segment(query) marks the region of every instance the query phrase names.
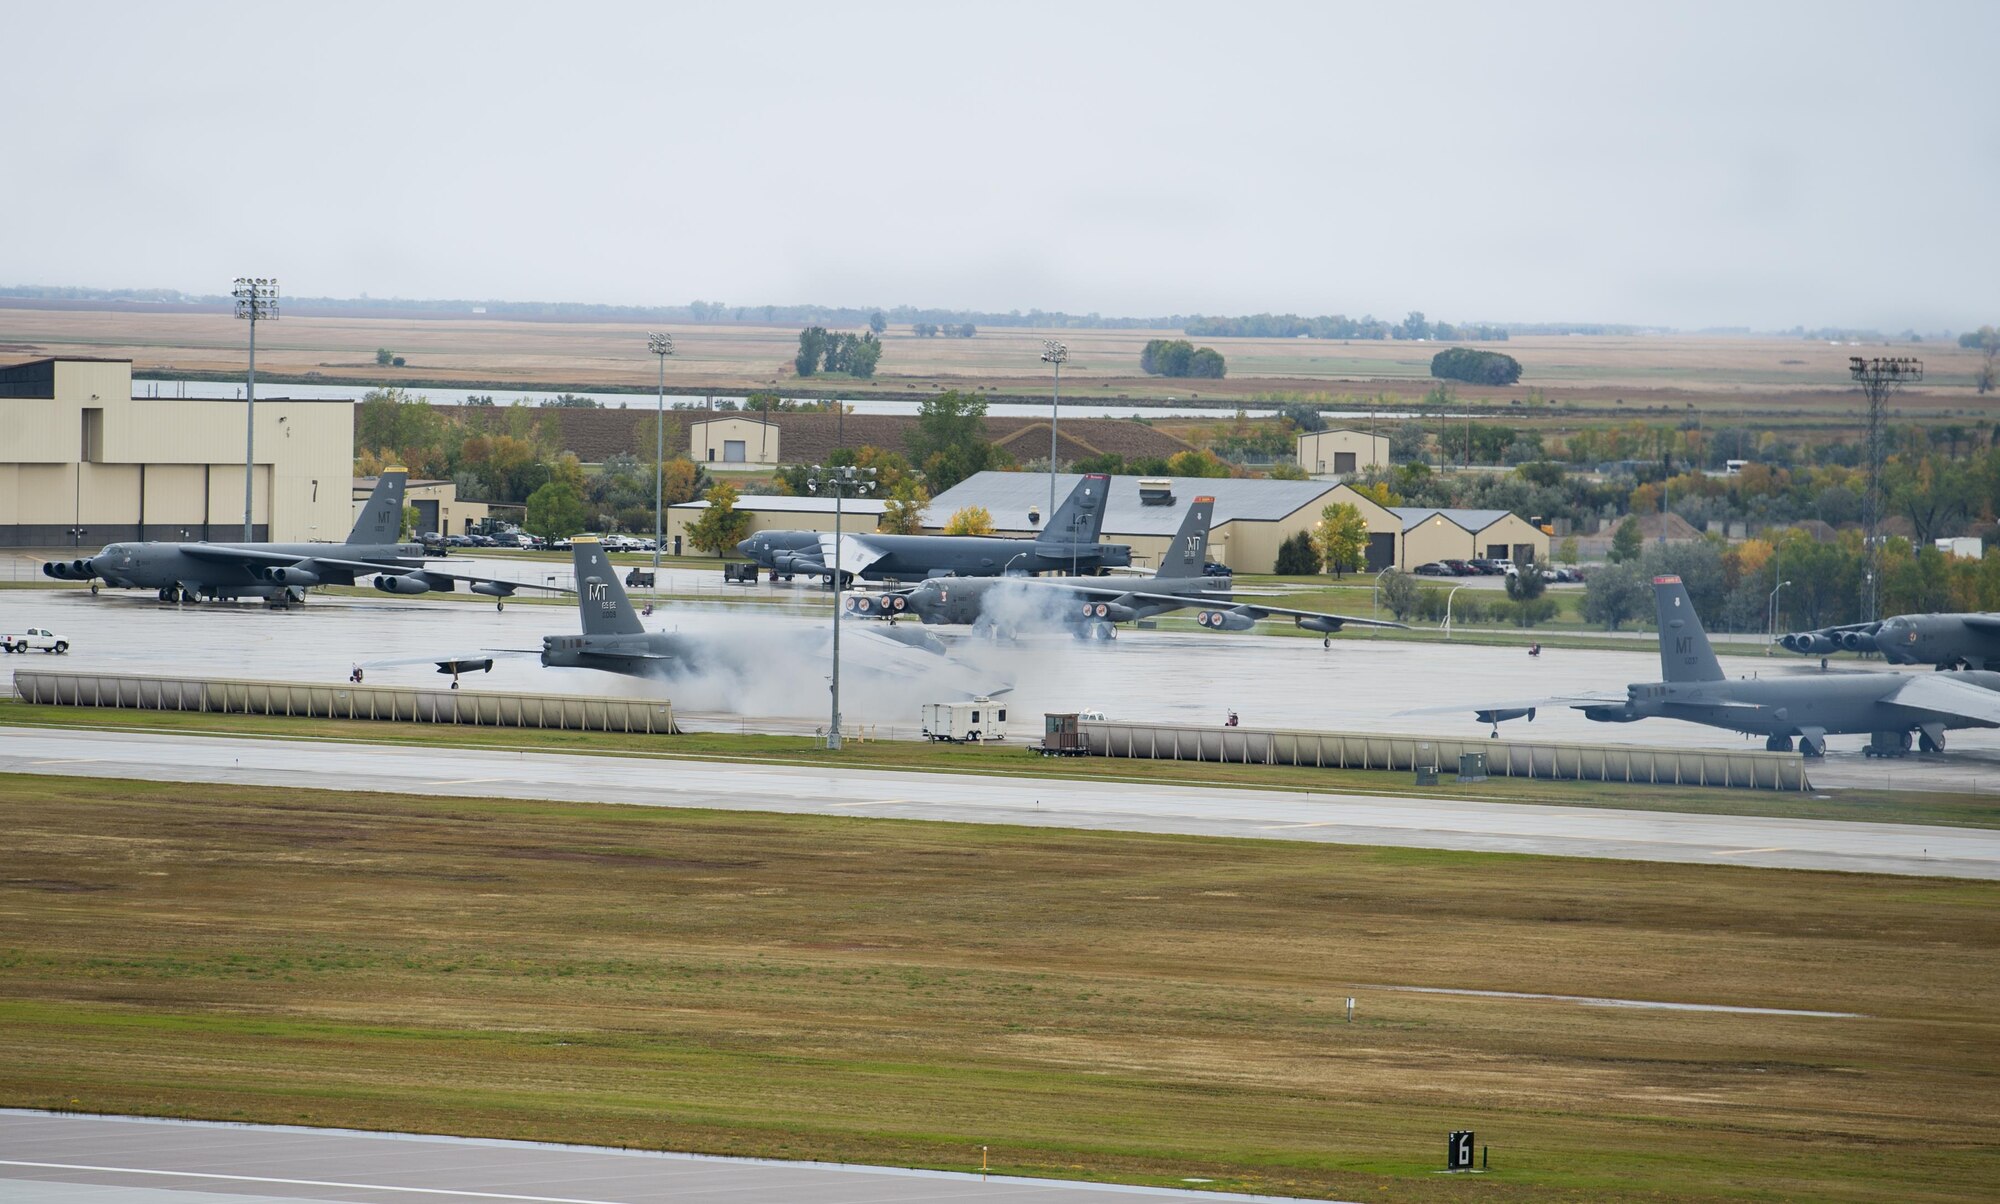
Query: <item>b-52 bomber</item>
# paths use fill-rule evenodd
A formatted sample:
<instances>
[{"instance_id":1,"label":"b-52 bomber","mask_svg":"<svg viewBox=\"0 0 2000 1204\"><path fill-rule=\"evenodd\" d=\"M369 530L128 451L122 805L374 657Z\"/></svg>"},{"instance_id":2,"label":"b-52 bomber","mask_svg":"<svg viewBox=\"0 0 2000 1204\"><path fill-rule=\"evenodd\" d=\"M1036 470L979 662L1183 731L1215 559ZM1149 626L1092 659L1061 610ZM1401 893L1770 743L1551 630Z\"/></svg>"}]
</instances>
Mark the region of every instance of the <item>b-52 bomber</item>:
<instances>
[{"instance_id":1,"label":"b-52 bomber","mask_svg":"<svg viewBox=\"0 0 2000 1204\"><path fill-rule=\"evenodd\" d=\"M1244 631L1269 616L1291 617L1299 627L1323 634L1323 647L1345 626L1403 627L1398 623L1262 605L1239 600L1231 589L1203 575L1214 499L1204 496L1195 498L1153 577L1126 584L1104 584L1102 579L998 577L928 579L908 590L850 596L843 603L848 614L892 620L912 613L927 624L967 624L1001 633L1036 624L1063 625L1081 638L1113 639L1116 624L1198 606L1197 624L1215 630Z\"/></svg>"},{"instance_id":2,"label":"b-52 bomber","mask_svg":"<svg viewBox=\"0 0 2000 1204\"><path fill-rule=\"evenodd\" d=\"M1402 714L1443 713L1471 709L1480 722L1494 725L1516 718L1534 719L1537 709L1557 706L1575 709L1592 721L1625 723L1647 718L1668 718L1765 737L1767 751L1789 751L1796 737L1800 751L1813 758L1824 755L1829 734L1869 733L1868 756L1900 757L1910 750L1914 732L1923 752L1943 751L1947 729L2000 726L2000 673L1979 671L1913 675L1886 671L1815 672L1758 678L1727 679L1714 655L1679 576L1655 577L1662 681L1628 685L1624 694L1584 693L1532 700L1420 709Z\"/></svg>"},{"instance_id":3,"label":"b-52 bomber","mask_svg":"<svg viewBox=\"0 0 2000 1204\"><path fill-rule=\"evenodd\" d=\"M460 581L470 582L470 591L495 598L498 607L519 588L549 589L541 583L511 581L427 567L422 544L397 542L403 518L406 469L384 470L345 543L229 543L152 541L108 544L95 557L44 563L43 574L61 580L89 581L96 594L100 577L111 588L154 588L163 603L256 596L279 608L303 602L307 588L320 585L351 586L372 574L375 589L404 595L453 590Z\"/></svg>"},{"instance_id":4,"label":"b-52 bomber","mask_svg":"<svg viewBox=\"0 0 2000 1204\"><path fill-rule=\"evenodd\" d=\"M917 581L937 576L990 577L1013 573L1068 572L1093 573L1100 569L1131 565L1129 545L1099 543L1109 484L1107 474L1085 475L1046 526L1032 540L993 536L913 535L870 533L843 536L836 550L833 535L809 531L763 531L736 544L739 553L778 575L829 576L837 559L842 587L856 578L873 581Z\"/></svg>"},{"instance_id":5,"label":"b-52 bomber","mask_svg":"<svg viewBox=\"0 0 2000 1204\"><path fill-rule=\"evenodd\" d=\"M1824 657L1839 651L1877 652L1890 664L1931 664L1941 670L1962 669L1986 670L2000 668L2000 613L1949 613L1900 615L1877 622L1839 626L1785 635L1779 641L1782 647L1798 653Z\"/></svg>"}]
</instances>

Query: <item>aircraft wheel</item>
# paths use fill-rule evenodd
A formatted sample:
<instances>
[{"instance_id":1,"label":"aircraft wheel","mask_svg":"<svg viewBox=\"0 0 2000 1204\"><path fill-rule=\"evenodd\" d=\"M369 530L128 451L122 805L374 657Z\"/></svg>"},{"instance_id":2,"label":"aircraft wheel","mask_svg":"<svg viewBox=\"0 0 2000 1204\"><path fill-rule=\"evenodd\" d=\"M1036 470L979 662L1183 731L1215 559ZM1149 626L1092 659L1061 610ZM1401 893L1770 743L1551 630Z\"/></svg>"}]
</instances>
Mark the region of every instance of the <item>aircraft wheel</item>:
<instances>
[{"instance_id":1,"label":"aircraft wheel","mask_svg":"<svg viewBox=\"0 0 2000 1204\"><path fill-rule=\"evenodd\" d=\"M95 596L99 593L99 582L94 581L89 585L90 593Z\"/></svg>"},{"instance_id":2,"label":"aircraft wheel","mask_svg":"<svg viewBox=\"0 0 2000 1204\"><path fill-rule=\"evenodd\" d=\"M1330 650L1331 643L1330 636L1323 637L1323 649L1327 649Z\"/></svg>"},{"instance_id":3,"label":"aircraft wheel","mask_svg":"<svg viewBox=\"0 0 2000 1204\"><path fill-rule=\"evenodd\" d=\"M1940 739L1934 739L1929 733L1920 733L1918 747L1921 752L1930 753L1940 753L1944 751L1944 742Z\"/></svg>"},{"instance_id":4,"label":"aircraft wheel","mask_svg":"<svg viewBox=\"0 0 2000 1204\"><path fill-rule=\"evenodd\" d=\"M1791 751L1793 746L1791 737L1787 735L1775 735L1767 736L1766 745L1766 751Z\"/></svg>"},{"instance_id":5,"label":"aircraft wheel","mask_svg":"<svg viewBox=\"0 0 2000 1204\"><path fill-rule=\"evenodd\" d=\"M504 601L496 601L496 611L504 611Z\"/></svg>"}]
</instances>

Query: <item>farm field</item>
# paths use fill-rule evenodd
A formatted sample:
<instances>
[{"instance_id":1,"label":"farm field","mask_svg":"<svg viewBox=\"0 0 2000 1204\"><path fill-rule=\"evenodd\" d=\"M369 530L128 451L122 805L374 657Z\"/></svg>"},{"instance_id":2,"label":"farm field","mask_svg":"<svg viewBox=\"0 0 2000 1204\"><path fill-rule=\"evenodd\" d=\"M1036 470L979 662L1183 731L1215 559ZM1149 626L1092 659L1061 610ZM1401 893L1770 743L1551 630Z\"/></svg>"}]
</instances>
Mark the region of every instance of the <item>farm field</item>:
<instances>
[{"instance_id":1,"label":"farm field","mask_svg":"<svg viewBox=\"0 0 2000 1204\"><path fill-rule=\"evenodd\" d=\"M1230 375L1222 381L1167 380L1138 374L1139 352L1149 338L1181 337L1179 331L984 329L973 339L915 338L906 327L890 327L880 374L868 383L819 376L802 383L789 367L798 332L794 327L690 326L674 330L678 353L668 364L669 389L681 392L815 391L844 396L920 396L945 388L979 389L1005 397L1045 398L1050 381L1038 359L1044 337L1061 337L1071 348L1062 388L1071 400L1249 400L1276 393L1345 395L1359 405L1375 394L1414 401L1432 386L1427 363L1440 344L1259 339L1207 340L1228 356ZM1453 387L1466 403L1504 406L1536 389L1549 403L1620 412L1697 407L1711 421L1735 414L1796 412L1846 415L1860 404L1845 382L1850 355L1917 354L1927 361L1927 384L1897 402L1904 413L1933 417L1995 416L2000 406L1972 390L1977 354L1943 344L1844 345L1764 336L1527 336L1490 347L1517 357L1525 368L1521 383L1505 388ZM289 316L260 330L259 373L271 380L305 380L325 384L491 387L504 398L508 386L650 391L658 365L645 351L645 327L635 324ZM61 354L129 357L143 374L241 374L245 363L245 326L227 314L112 312L0 308L0 356L23 358ZM383 346L408 359L404 369L376 367L374 353Z\"/></svg>"},{"instance_id":2,"label":"farm field","mask_svg":"<svg viewBox=\"0 0 2000 1204\"><path fill-rule=\"evenodd\" d=\"M2000 920L1994 884L758 814L22 778L0 782L14 837L0 894L0 1100L9 1105L488 1135L966 1169L990 1146L995 1171L1371 1200L1982 1199L1990 1194ZM1492 1148L1492 1173L1476 1179L1436 1176L1445 1130L1463 1127ZM1429 993L1417 988L1534 993L1843 1015L1592 1006L1574 1000Z\"/></svg>"}]
</instances>

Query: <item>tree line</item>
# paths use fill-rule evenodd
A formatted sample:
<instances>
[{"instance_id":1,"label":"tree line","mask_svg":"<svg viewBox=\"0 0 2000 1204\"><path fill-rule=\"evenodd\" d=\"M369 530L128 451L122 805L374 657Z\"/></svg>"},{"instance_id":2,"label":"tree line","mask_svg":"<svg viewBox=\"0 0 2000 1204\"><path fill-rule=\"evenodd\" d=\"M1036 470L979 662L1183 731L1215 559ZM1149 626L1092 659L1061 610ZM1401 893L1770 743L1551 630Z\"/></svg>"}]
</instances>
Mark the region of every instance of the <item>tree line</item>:
<instances>
[{"instance_id":1,"label":"tree line","mask_svg":"<svg viewBox=\"0 0 2000 1204\"><path fill-rule=\"evenodd\" d=\"M828 332L824 327L812 326L801 331L794 366L800 377L810 377L819 373L844 373L859 380L873 377L882 352L882 344L872 329L859 335L846 332Z\"/></svg>"},{"instance_id":2,"label":"tree line","mask_svg":"<svg viewBox=\"0 0 2000 1204\"><path fill-rule=\"evenodd\" d=\"M1235 317L1196 316L1182 325L1183 332L1191 337L1241 337L1337 339L1341 340L1446 339L1469 341L1499 341L1508 339L1508 328L1499 325L1431 323L1421 311L1411 311L1401 323L1392 323L1367 315L1357 319L1338 314L1305 318L1299 315L1262 313Z\"/></svg>"},{"instance_id":3,"label":"tree line","mask_svg":"<svg viewBox=\"0 0 2000 1204\"><path fill-rule=\"evenodd\" d=\"M1226 375L1226 364L1223 356L1210 347L1195 348L1188 340L1153 339L1147 343L1141 352L1141 368L1147 374L1175 378L1220 379Z\"/></svg>"},{"instance_id":4,"label":"tree line","mask_svg":"<svg viewBox=\"0 0 2000 1204\"><path fill-rule=\"evenodd\" d=\"M934 323L919 322L912 324L912 333L919 338L943 337L952 338L974 338L977 333L977 326L972 323L938 325Z\"/></svg>"}]
</instances>

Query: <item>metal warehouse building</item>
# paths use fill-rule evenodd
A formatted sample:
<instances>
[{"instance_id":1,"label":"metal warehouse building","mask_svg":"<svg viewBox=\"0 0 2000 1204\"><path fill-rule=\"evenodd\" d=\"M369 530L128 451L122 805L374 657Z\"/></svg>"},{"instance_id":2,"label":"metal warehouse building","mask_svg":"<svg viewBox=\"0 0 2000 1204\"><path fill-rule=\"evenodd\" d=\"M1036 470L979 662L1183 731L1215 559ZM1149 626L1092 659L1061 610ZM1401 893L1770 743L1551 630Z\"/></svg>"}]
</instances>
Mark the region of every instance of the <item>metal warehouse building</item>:
<instances>
[{"instance_id":1,"label":"metal warehouse building","mask_svg":"<svg viewBox=\"0 0 2000 1204\"><path fill-rule=\"evenodd\" d=\"M114 541L143 539L234 540L243 537L245 405L237 400L133 397L131 361L61 357L0 367L0 546L95 547ZM260 399L256 407L253 536L284 541L343 540L351 527L354 401Z\"/></svg>"}]
</instances>

